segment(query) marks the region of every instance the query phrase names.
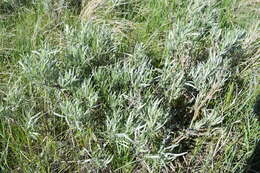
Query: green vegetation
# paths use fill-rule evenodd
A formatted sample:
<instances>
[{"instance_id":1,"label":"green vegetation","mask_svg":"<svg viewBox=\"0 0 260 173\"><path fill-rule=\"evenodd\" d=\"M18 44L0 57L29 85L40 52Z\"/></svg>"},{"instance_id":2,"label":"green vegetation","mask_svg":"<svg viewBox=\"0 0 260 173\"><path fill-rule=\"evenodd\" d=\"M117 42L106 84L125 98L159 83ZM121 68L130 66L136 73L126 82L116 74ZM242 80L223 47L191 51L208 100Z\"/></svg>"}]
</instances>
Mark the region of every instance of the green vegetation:
<instances>
[{"instance_id":1,"label":"green vegetation","mask_svg":"<svg viewBox=\"0 0 260 173\"><path fill-rule=\"evenodd\" d=\"M181 172L242 172L248 168L247 164L260 140L259 111L252 110L260 93L259 76L260 69L259 48L259 1L239 0L89 0L82 1L63 0L1 0L0 5L0 172Z\"/></svg>"}]
</instances>

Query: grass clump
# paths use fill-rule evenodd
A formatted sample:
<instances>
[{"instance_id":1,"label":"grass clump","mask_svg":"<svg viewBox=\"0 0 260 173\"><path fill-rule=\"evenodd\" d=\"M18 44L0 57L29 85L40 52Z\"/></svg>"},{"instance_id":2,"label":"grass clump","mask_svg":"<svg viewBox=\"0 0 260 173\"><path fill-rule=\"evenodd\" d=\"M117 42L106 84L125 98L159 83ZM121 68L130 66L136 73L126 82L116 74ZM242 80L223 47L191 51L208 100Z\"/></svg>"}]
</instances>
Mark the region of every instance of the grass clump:
<instances>
[{"instance_id":1,"label":"grass clump","mask_svg":"<svg viewBox=\"0 0 260 173\"><path fill-rule=\"evenodd\" d=\"M28 1L21 3L6 1L0 5L4 20L0 22L1 31L0 64L0 169L4 172L14 171L31 172L201 172L239 172L256 168L247 164L259 137L259 123L257 119L257 112L252 110L259 91L259 78L257 74L259 65L259 39L256 35L258 26L257 22L252 27L239 20L244 14L235 12L244 1L216 1L212 0L174 1L135 0L101 1L80 1L76 4L69 1ZM228 14L223 13L228 9Z\"/></svg>"}]
</instances>

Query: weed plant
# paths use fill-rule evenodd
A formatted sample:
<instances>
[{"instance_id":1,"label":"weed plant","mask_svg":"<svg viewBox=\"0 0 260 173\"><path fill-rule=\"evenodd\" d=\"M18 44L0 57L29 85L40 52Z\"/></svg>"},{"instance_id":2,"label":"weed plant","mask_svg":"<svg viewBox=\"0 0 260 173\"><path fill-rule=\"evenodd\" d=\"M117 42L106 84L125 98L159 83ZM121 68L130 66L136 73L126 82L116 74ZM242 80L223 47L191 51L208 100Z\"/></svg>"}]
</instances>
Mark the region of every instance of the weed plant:
<instances>
[{"instance_id":1,"label":"weed plant","mask_svg":"<svg viewBox=\"0 0 260 173\"><path fill-rule=\"evenodd\" d=\"M242 172L250 168L246 165L260 138L258 115L253 110L255 99L260 94L259 85L259 14L252 4L259 6L258 2L239 0L194 0L190 1L142 0L118 0L60 1L44 0L24 1L4 0L0 5L0 153L0 172L13 172ZM244 12L243 5L248 9L248 13Z\"/></svg>"}]
</instances>

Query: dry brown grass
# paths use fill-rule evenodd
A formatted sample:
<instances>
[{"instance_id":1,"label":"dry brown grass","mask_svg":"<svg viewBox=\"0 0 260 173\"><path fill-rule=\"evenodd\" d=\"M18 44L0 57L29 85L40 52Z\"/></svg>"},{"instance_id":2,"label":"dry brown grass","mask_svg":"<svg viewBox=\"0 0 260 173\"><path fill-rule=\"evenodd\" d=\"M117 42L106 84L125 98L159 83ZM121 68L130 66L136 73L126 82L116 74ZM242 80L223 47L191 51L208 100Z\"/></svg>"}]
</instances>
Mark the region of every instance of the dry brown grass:
<instances>
[{"instance_id":1,"label":"dry brown grass","mask_svg":"<svg viewBox=\"0 0 260 173\"><path fill-rule=\"evenodd\" d=\"M96 10L105 4L105 1L103 0L91 0L88 2L84 1L82 4L82 9L80 13L80 19L83 20L89 20L94 19L96 18L95 14Z\"/></svg>"}]
</instances>

